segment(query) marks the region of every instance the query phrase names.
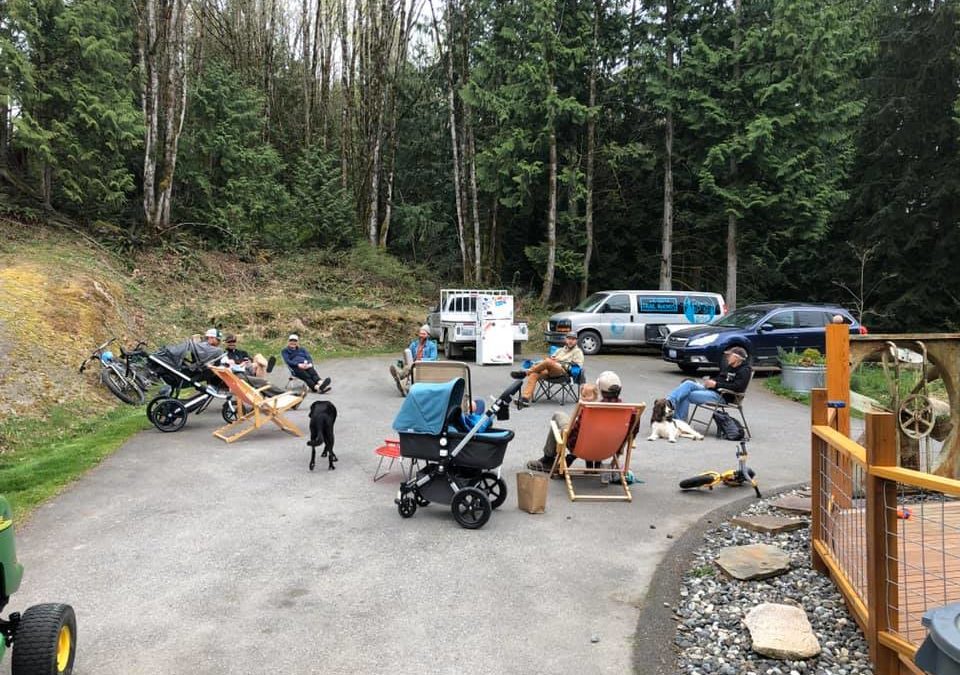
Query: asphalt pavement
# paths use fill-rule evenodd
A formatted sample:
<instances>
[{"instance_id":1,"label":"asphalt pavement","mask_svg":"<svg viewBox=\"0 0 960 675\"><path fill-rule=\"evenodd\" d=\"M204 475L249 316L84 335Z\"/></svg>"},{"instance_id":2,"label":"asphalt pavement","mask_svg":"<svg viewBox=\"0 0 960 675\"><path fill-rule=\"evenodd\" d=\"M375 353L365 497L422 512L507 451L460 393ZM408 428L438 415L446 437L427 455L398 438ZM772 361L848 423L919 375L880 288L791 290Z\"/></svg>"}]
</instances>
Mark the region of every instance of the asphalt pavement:
<instances>
[{"instance_id":1,"label":"asphalt pavement","mask_svg":"<svg viewBox=\"0 0 960 675\"><path fill-rule=\"evenodd\" d=\"M184 430L171 434L147 430L34 513L17 531L18 555L27 572L7 611L21 611L33 603L61 601L74 605L78 619L77 675L303 673L630 673L638 612L655 569L677 537L705 513L748 494L748 488L682 493L677 481L704 470L733 468L735 444L715 439L647 442L650 404L682 380L679 370L651 355L607 354L588 358L586 371L591 380L608 368L622 377L624 400L648 403L631 468L643 482L632 486L634 502L570 503L562 481L551 481L546 514L531 515L517 509L515 476L529 458L538 458L556 402L539 402L500 425L515 430L502 470L511 494L480 531L459 528L447 507L433 504L402 520L393 501L400 479L398 471L374 484L375 448L394 435L389 425L402 401L388 373L389 357L324 361L318 370L333 379L332 399L339 411L336 432L337 470L328 471L324 460L310 473L306 441L266 427L229 446L210 435L222 422L217 409L190 418ZM757 377L744 403L754 439L748 446L762 488L771 489L809 479L809 423L807 407L772 396ZM510 383L508 366L473 366L473 396L495 395ZM305 432L308 428L306 407L289 415Z\"/></svg>"}]
</instances>

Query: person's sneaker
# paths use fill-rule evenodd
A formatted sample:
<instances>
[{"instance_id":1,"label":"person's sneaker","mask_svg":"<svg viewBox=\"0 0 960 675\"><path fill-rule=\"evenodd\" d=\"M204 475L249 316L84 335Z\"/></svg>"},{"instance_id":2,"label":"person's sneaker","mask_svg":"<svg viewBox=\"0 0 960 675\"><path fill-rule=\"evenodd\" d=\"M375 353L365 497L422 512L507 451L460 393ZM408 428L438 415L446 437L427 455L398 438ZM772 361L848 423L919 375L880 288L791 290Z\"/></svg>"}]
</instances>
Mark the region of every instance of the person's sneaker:
<instances>
[{"instance_id":1,"label":"person's sneaker","mask_svg":"<svg viewBox=\"0 0 960 675\"><path fill-rule=\"evenodd\" d=\"M331 379L328 377L321 382L316 385L315 390L318 393L322 394L327 393L330 389Z\"/></svg>"},{"instance_id":2,"label":"person's sneaker","mask_svg":"<svg viewBox=\"0 0 960 675\"><path fill-rule=\"evenodd\" d=\"M600 474L600 482L602 486L608 485L611 481L611 472L606 472L606 471ZM602 468L603 464L599 462L597 468Z\"/></svg>"},{"instance_id":3,"label":"person's sneaker","mask_svg":"<svg viewBox=\"0 0 960 675\"><path fill-rule=\"evenodd\" d=\"M530 400L526 398L522 397L518 397L516 401L516 405L518 410L522 410L522 409L530 406Z\"/></svg>"},{"instance_id":4,"label":"person's sneaker","mask_svg":"<svg viewBox=\"0 0 960 675\"><path fill-rule=\"evenodd\" d=\"M510 373L511 378L520 380L525 379L526 375L526 370L515 370Z\"/></svg>"},{"instance_id":5,"label":"person's sneaker","mask_svg":"<svg viewBox=\"0 0 960 675\"><path fill-rule=\"evenodd\" d=\"M277 360L276 356L272 355L268 358L266 372L271 374L276 364Z\"/></svg>"}]
</instances>

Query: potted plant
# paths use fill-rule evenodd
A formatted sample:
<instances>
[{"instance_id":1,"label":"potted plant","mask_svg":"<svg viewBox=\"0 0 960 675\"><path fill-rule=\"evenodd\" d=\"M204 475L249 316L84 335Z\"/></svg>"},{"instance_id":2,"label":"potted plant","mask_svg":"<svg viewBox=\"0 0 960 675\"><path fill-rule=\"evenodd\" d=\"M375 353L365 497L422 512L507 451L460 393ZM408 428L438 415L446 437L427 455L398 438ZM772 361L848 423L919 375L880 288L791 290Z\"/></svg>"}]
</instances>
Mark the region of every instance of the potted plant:
<instances>
[{"instance_id":1,"label":"potted plant","mask_svg":"<svg viewBox=\"0 0 960 675\"><path fill-rule=\"evenodd\" d=\"M826 366L825 357L818 350L811 348L806 349L798 353L795 349L788 352L778 347L778 354L781 371L781 382L783 386L795 392L802 393L809 392L812 388L824 387Z\"/></svg>"}]
</instances>

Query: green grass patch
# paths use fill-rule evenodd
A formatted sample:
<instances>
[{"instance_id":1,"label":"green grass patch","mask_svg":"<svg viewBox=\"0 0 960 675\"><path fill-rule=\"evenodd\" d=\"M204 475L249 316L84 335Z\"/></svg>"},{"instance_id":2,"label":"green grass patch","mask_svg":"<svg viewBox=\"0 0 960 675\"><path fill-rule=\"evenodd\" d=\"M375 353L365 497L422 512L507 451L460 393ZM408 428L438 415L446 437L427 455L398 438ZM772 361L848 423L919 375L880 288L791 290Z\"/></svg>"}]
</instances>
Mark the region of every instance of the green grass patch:
<instances>
[{"instance_id":1,"label":"green grass patch","mask_svg":"<svg viewBox=\"0 0 960 675\"><path fill-rule=\"evenodd\" d=\"M11 502L16 516L23 517L39 504L57 493L64 487L117 449L133 435L150 426L141 406L120 406L104 414L90 417L77 417L76 412L66 405L52 409L50 416L44 419L21 418L0 424L0 433L9 449L0 459L0 492Z\"/></svg>"},{"instance_id":2,"label":"green grass patch","mask_svg":"<svg viewBox=\"0 0 960 675\"><path fill-rule=\"evenodd\" d=\"M797 393L782 385L781 375L771 375L764 380L765 386L772 392L777 395L809 406L810 402L810 395L807 393Z\"/></svg>"},{"instance_id":3,"label":"green grass patch","mask_svg":"<svg viewBox=\"0 0 960 675\"><path fill-rule=\"evenodd\" d=\"M690 571L690 576L700 578L713 576L717 573L713 564L707 564L695 568Z\"/></svg>"}]
</instances>

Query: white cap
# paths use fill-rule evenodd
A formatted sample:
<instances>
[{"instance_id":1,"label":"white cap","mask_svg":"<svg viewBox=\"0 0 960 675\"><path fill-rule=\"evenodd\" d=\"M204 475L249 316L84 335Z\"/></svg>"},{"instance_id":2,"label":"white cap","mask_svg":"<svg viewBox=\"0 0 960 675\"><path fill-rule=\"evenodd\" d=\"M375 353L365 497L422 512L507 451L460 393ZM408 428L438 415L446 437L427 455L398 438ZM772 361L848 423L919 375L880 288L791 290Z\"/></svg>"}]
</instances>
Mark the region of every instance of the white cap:
<instances>
[{"instance_id":1,"label":"white cap","mask_svg":"<svg viewBox=\"0 0 960 675\"><path fill-rule=\"evenodd\" d=\"M288 341L299 341L299 336L296 334L290 334L288 337Z\"/></svg>"},{"instance_id":2,"label":"white cap","mask_svg":"<svg viewBox=\"0 0 960 675\"><path fill-rule=\"evenodd\" d=\"M612 371L603 371L597 379L597 385L601 392L610 392L615 387L618 391L621 387L621 381L618 375Z\"/></svg>"},{"instance_id":3,"label":"white cap","mask_svg":"<svg viewBox=\"0 0 960 675\"><path fill-rule=\"evenodd\" d=\"M429 336L430 330L430 328L428 324L423 324L425 325L421 325L417 332L426 332Z\"/></svg>"},{"instance_id":4,"label":"white cap","mask_svg":"<svg viewBox=\"0 0 960 675\"><path fill-rule=\"evenodd\" d=\"M216 328L210 328L205 332L204 337L211 337L219 339L221 338L221 332Z\"/></svg>"}]
</instances>

